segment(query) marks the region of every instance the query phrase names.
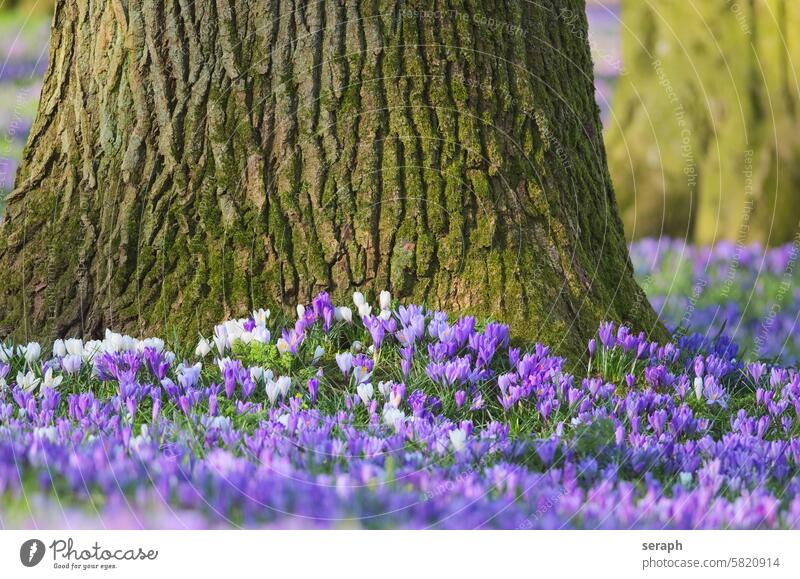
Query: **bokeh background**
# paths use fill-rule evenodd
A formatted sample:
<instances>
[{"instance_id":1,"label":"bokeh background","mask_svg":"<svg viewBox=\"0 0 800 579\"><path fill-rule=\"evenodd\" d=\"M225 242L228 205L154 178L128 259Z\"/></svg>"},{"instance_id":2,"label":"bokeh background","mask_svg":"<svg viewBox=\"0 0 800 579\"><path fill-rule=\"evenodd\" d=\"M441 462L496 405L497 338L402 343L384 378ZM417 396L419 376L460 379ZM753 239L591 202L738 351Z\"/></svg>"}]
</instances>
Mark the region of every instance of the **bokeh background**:
<instances>
[{"instance_id":1,"label":"bokeh background","mask_svg":"<svg viewBox=\"0 0 800 579\"><path fill-rule=\"evenodd\" d=\"M800 303L798 256L800 252L800 81L800 1L794 0L589 0L586 8L595 67L596 99L602 115L610 168L638 279L656 308L673 329L729 334L753 356L797 361L800 341L795 339ZM48 57L48 40L53 0L0 0L0 212L3 194L12 188L16 169L34 116Z\"/></svg>"}]
</instances>

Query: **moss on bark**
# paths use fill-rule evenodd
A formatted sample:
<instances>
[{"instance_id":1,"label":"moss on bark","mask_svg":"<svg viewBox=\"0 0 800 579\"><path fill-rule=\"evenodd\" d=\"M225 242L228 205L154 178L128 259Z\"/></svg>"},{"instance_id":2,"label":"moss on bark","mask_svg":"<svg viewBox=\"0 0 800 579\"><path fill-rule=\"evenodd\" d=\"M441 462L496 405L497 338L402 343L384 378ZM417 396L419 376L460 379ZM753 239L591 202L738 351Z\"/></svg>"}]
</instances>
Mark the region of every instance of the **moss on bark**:
<instances>
[{"instance_id":1,"label":"moss on bark","mask_svg":"<svg viewBox=\"0 0 800 579\"><path fill-rule=\"evenodd\" d=\"M96 333L108 325L140 335L170 328L189 338L219 319L261 306L290 307L324 289L344 301L355 288L373 294L386 288L402 299L509 322L515 334L551 344L557 351L577 358L602 318L624 321L663 337L663 331L633 276L606 166L582 2L497 2L480 0L433 2L242 0L112 0L60 0L55 13L51 57L40 107L0 237L0 308L4 333L19 337ZM581 18L564 19L564 5Z\"/></svg>"}]
</instances>

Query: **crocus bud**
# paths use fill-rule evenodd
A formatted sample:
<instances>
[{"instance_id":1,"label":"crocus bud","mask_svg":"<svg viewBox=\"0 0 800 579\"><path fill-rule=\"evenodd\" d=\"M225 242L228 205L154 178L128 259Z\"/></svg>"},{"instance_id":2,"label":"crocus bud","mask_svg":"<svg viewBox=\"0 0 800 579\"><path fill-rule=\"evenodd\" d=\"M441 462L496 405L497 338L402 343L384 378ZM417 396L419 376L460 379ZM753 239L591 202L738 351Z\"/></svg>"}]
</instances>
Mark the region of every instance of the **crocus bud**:
<instances>
[{"instance_id":1,"label":"crocus bud","mask_svg":"<svg viewBox=\"0 0 800 579\"><path fill-rule=\"evenodd\" d=\"M312 378L308 380L308 388L312 403L316 402L317 397L319 388L319 382L316 378Z\"/></svg>"},{"instance_id":2,"label":"crocus bud","mask_svg":"<svg viewBox=\"0 0 800 579\"><path fill-rule=\"evenodd\" d=\"M39 343L35 342L30 342L25 348L25 355L24 355L26 362L30 365L36 362L39 358L41 354L41 347Z\"/></svg>"},{"instance_id":3,"label":"crocus bud","mask_svg":"<svg viewBox=\"0 0 800 579\"><path fill-rule=\"evenodd\" d=\"M64 341L59 339L54 342L53 347L53 355L57 357L62 358L67 355L66 347Z\"/></svg>"},{"instance_id":4,"label":"crocus bud","mask_svg":"<svg viewBox=\"0 0 800 579\"><path fill-rule=\"evenodd\" d=\"M348 323L352 323L352 310L348 307L336 307L334 311L334 316L337 321L344 321Z\"/></svg>"},{"instance_id":5,"label":"crocus bud","mask_svg":"<svg viewBox=\"0 0 800 579\"><path fill-rule=\"evenodd\" d=\"M389 310L391 306L391 295L389 291L384 290L380 292L379 300L380 310Z\"/></svg>"},{"instance_id":6,"label":"crocus bud","mask_svg":"<svg viewBox=\"0 0 800 579\"><path fill-rule=\"evenodd\" d=\"M195 353L196 356L201 358L206 356L211 350L211 345L209 341L203 338L199 342L196 348Z\"/></svg>"}]
</instances>

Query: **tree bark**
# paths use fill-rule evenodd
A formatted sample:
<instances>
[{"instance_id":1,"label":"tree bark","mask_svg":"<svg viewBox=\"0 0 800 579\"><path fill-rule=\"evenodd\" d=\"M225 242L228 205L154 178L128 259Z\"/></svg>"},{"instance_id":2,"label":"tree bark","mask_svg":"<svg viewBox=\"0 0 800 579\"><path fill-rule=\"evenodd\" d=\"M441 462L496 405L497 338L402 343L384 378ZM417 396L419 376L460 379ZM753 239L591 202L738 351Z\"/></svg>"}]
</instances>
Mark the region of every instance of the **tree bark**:
<instances>
[{"instance_id":1,"label":"tree bark","mask_svg":"<svg viewBox=\"0 0 800 579\"><path fill-rule=\"evenodd\" d=\"M625 0L622 5L624 74L620 78L613 102L613 114L607 140L609 162L627 232L632 237L670 235L710 244L720 239L776 245L793 240L800 228L800 204L796 203L800 177L800 87L797 65L800 60L800 46L795 37L800 25L800 3L792 0L723 0L688 2Z\"/></svg>"},{"instance_id":2,"label":"tree bark","mask_svg":"<svg viewBox=\"0 0 800 579\"><path fill-rule=\"evenodd\" d=\"M583 2L459 2L236 0L60 0L55 9L50 63L39 110L8 207L0 243L0 310L5 331L19 336L93 334L108 326L139 334L160 331L191 339L220 319L262 306L290 307L324 289L343 301L356 289L372 293L389 288L396 297L508 322L516 335L544 341L568 356L582 351L601 319L623 320L662 336L662 329L633 276L608 172L596 105Z\"/></svg>"}]
</instances>

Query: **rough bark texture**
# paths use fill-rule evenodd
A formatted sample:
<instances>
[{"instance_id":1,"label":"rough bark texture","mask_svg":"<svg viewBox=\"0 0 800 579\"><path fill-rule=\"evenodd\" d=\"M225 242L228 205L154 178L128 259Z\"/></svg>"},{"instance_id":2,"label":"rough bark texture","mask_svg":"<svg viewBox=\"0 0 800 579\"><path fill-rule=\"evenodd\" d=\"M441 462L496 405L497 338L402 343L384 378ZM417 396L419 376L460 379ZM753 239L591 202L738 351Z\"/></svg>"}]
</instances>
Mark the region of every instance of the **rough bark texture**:
<instances>
[{"instance_id":1,"label":"rough bark texture","mask_svg":"<svg viewBox=\"0 0 800 579\"><path fill-rule=\"evenodd\" d=\"M218 320L261 306L292 306L326 289L344 301L355 288L372 293L388 287L398 298L507 321L516 334L545 341L567 355L580 352L602 318L625 320L657 333L663 331L633 276L609 178L593 86L583 2L422 2L248 0L60 0L55 11L50 64L39 109L0 236L0 309L4 331L20 337L98 333L105 325L135 333L175 331L189 337ZM582 18L563 19L563 7Z\"/></svg>"},{"instance_id":2,"label":"rough bark texture","mask_svg":"<svg viewBox=\"0 0 800 579\"><path fill-rule=\"evenodd\" d=\"M710 0L688 2L627 0L623 2L623 57L626 74L621 76L613 102L613 115L607 139L609 162L626 228L630 237L667 235L690 238L703 244L725 239L774 245L790 241L800 231L800 205L797 201L800 184L800 47L800 3L795 0Z\"/></svg>"}]
</instances>

